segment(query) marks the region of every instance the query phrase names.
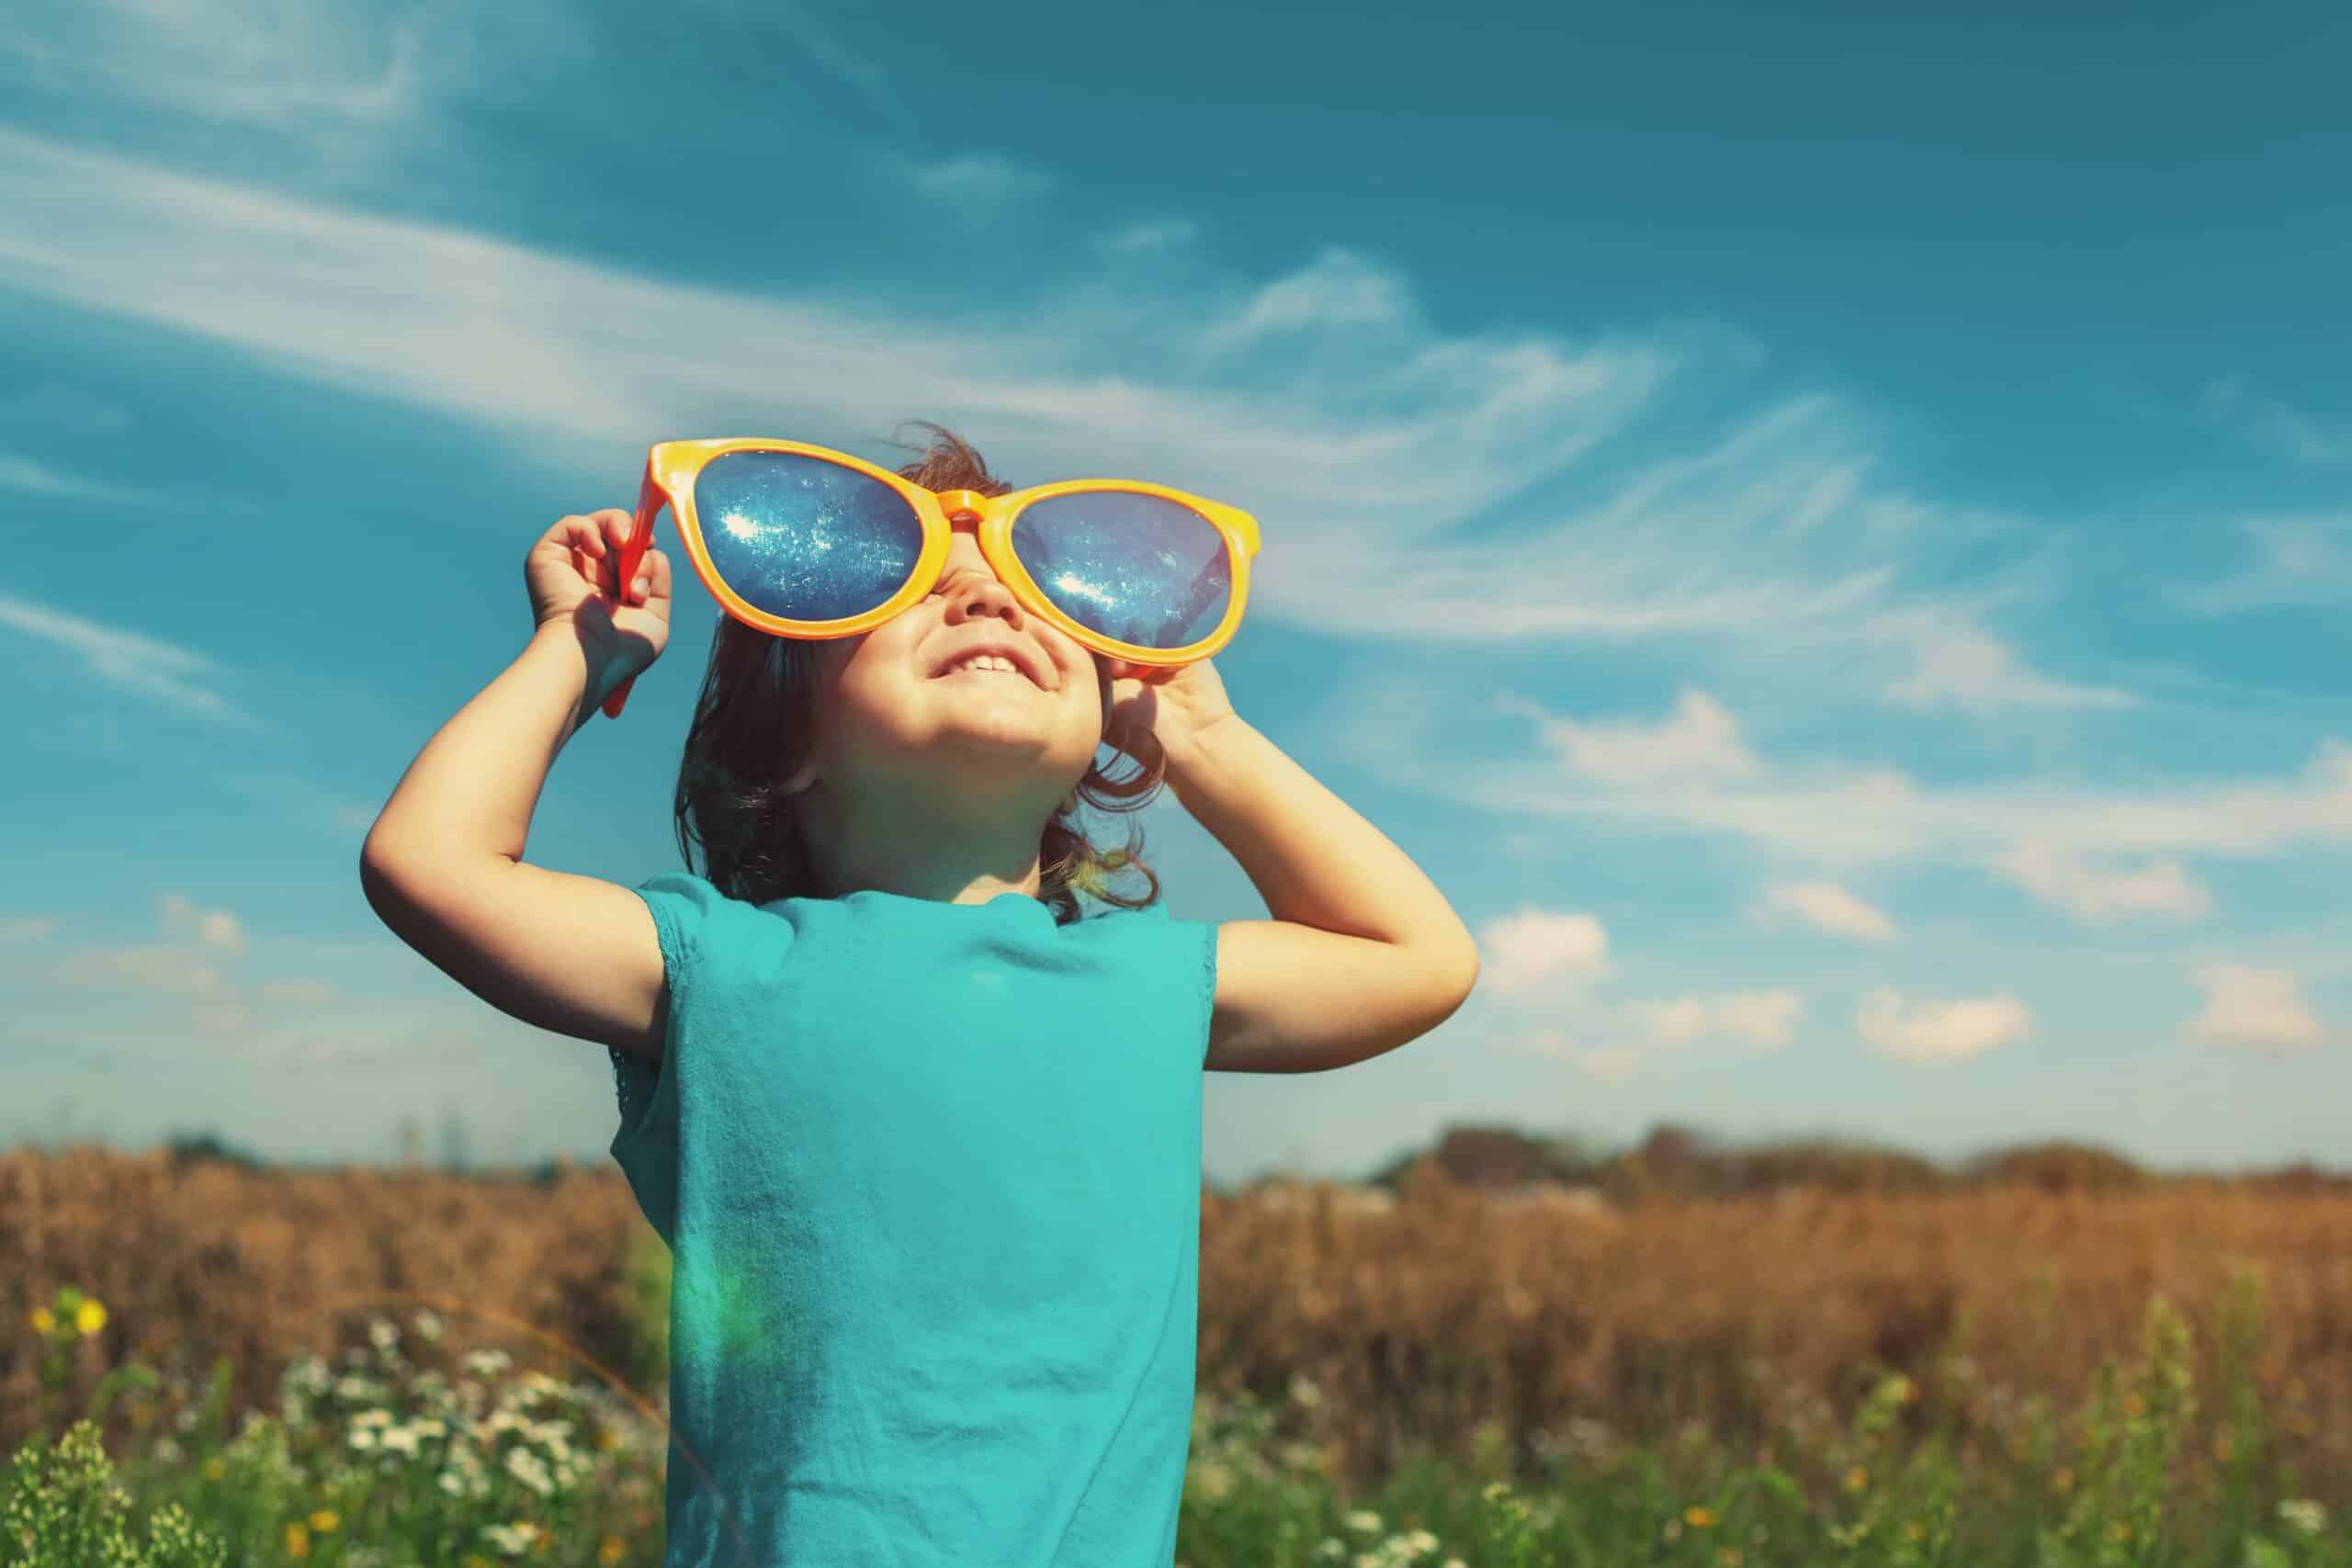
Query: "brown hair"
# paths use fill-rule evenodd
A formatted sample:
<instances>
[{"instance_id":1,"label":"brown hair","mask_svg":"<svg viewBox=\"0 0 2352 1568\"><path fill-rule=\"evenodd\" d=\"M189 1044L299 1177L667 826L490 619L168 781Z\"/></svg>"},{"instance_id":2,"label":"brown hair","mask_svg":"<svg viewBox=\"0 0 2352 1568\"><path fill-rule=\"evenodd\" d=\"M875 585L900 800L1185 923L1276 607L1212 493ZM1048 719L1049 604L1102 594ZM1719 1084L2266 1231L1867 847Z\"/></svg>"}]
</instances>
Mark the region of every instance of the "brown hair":
<instances>
[{"instance_id":1,"label":"brown hair","mask_svg":"<svg viewBox=\"0 0 2352 1568\"><path fill-rule=\"evenodd\" d=\"M814 721L819 644L769 634L722 613L715 628L707 670L682 760L673 802L681 852L692 870L695 842L702 844L706 879L728 897L757 904L814 893L796 800L778 787L805 760ZM1041 839L1038 895L1063 925L1080 918L1079 890L1126 909L1148 907L1160 895L1158 878L1141 858L1142 825L1132 821L1124 849L1098 851L1075 825L1080 800L1110 812L1134 812L1146 806L1165 777L1166 756L1148 728L1110 725L1111 660L1093 657L1106 725L1102 741L1137 764L1130 777L1114 781L1097 760L1047 822ZM996 496L1015 488L989 475L979 454L959 437L932 422L911 422L934 433L928 449L895 440L887 444L922 452L922 457L896 470L899 476L935 491L967 489ZM1110 875L1131 867L1148 884L1139 897L1125 897L1106 886Z\"/></svg>"}]
</instances>

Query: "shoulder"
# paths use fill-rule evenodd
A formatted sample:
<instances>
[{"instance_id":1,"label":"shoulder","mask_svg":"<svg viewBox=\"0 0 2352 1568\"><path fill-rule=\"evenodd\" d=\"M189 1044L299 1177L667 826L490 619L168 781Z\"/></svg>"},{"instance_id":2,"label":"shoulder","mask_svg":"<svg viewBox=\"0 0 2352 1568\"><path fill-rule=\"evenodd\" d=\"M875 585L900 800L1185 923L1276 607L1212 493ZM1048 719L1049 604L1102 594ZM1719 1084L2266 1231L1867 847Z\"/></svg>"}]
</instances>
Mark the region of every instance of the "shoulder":
<instances>
[{"instance_id":1,"label":"shoulder","mask_svg":"<svg viewBox=\"0 0 2352 1568\"><path fill-rule=\"evenodd\" d=\"M1118 965L1178 1005L1195 1004L1204 1015L1214 998L1222 934L1232 926L1175 917L1164 904L1156 903L1134 909L1115 906L1093 912L1061 928L1117 955Z\"/></svg>"},{"instance_id":2,"label":"shoulder","mask_svg":"<svg viewBox=\"0 0 2352 1568\"><path fill-rule=\"evenodd\" d=\"M808 900L786 899L763 907L732 897L703 875L681 869L654 874L637 885L635 891L649 908L667 956L681 962L691 961L714 943L735 944L762 936L790 935L800 918L799 909Z\"/></svg>"}]
</instances>

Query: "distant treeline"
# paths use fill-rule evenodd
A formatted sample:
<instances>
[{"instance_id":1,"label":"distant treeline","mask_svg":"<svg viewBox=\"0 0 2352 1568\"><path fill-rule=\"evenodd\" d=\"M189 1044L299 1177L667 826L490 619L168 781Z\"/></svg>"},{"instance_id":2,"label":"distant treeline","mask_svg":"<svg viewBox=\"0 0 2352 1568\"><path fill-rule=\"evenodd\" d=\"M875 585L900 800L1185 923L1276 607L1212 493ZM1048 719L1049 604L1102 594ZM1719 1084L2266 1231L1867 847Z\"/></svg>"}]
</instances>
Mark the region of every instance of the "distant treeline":
<instances>
[{"instance_id":1,"label":"distant treeline","mask_svg":"<svg viewBox=\"0 0 2352 1568\"><path fill-rule=\"evenodd\" d=\"M1449 1128L1432 1147L1407 1152L1372 1175L1370 1184L1396 1190L1419 1168L1430 1168L1473 1186L1509 1187L1545 1181L1593 1188L1615 1201L1657 1197L1733 1196L1803 1187L1841 1191L1933 1192L2014 1183L2048 1190L2116 1190L2212 1181L2284 1190L2352 1190L2352 1172L2329 1171L2306 1162L2238 1175L2152 1170L2112 1150L2085 1142L2048 1141L1997 1148L1948 1167L1898 1148L1828 1135L1734 1146L1685 1125L1661 1124L1634 1149L1603 1153L1573 1137L1544 1136L1498 1125Z\"/></svg>"},{"instance_id":2,"label":"distant treeline","mask_svg":"<svg viewBox=\"0 0 2352 1568\"><path fill-rule=\"evenodd\" d=\"M2277 1191L2352 1190L2352 1171L2328 1170L2306 1161L2230 1175L2149 1168L2113 1150L2085 1142L2044 1141L1994 1149L1949 1166L1896 1147L1848 1138L1821 1136L1744 1145L1723 1142L1691 1127L1669 1123L1657 1126L1636 1147L1603 1152L1573 1136L1547 1136L1504 1126L1465 1125L1448 1128L1433 1145L1403 1153L1364 1179L1365 1184L1397 1192L1418 1168L1474 1187L1509 1188L1545 1182L1591 1188L1616 1202L1652 1197L1736 1196L1804 1187L1826 1190L1917 1193L1958 1190L1995 1185L2023 1185L2048 1191L2112 1191L2184 1184L2217 1183ZM175 1134L167 1145L174 1165L219 1161L254 1170L309 1168L267 1159L207 1133ZM556 1157L515 1171L477 1170L476 1175L526 1176L542 1187L554 1184L575 1165Z\"/></svg>"}]
</instances>

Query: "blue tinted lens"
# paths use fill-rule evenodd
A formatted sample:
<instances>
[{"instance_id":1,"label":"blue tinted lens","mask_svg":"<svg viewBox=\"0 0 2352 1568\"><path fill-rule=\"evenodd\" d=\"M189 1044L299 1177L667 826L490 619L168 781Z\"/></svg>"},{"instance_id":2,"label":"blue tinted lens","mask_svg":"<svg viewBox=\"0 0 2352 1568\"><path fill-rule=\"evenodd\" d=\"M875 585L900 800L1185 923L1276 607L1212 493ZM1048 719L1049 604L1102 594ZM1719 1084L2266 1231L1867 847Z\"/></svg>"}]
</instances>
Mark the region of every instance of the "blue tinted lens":
<instances>
[{"instance_id":1,"label":"blue tinted lens","mask_svg":"<svg viewBox=\"0 0 2352 1568\"><path fill-rule=\"evenodd\" d=\"M1136 646L1173 650L1204 640L1223 621L1231 592L1231 570L1224 537L1215 525L1193 509L1163 498L1129 491L1106 491L1062 494L1029 503L1016 517L1012 532L1012 547L1020 563L1057 608L1091 630Z\"/></svg>"},{"instance_id":2,"label":"blue tinted lens","mask_svg":"<svg viewBox=\"0 0 2352 1568\"><path fill-rule=\"evenodd\" d=\"M780 618L815 622L846 619L881 606L906 583L921 554L924 536L920 518L899 492L868 475L831 460L774 451L744 451L719 455L704 465L694 483L693 499L704 545L716 571L730 589L752 605Z\"/></svg>"}]
</instances>

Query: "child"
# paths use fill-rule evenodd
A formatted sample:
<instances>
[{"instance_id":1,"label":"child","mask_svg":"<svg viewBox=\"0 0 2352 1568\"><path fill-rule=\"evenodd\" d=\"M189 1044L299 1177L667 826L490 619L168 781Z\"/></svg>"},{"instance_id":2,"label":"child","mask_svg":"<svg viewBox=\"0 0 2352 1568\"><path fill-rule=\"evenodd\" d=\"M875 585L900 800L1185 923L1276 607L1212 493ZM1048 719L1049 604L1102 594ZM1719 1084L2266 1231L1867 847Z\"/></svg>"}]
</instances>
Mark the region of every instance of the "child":
<instances>
[{"instance_id":1,"label":"child","mask_svg":"<svg viewBox=\"0 0 2352 1568\"><path fill-rule=\"evenodd\" d=\"M1209 661L1148 668L1100 655L1023 606L983 558L962 514L932 593L855 637L801 639L720 616L674 796L681 844L701 838L707 873L663 872L631 889L524 863L525 832L553 755L609 694L660 657L668 638L671 567L654 549L628 585L613 581L628 512L561 518L526 559L537 629L525 653L444 727L412 763L368 838L362 884L386 925L459 982L514 1016L609 1048L623 1120L609 1149L673 1255L666 1564L1168 1565L1173 1553L1193 1399L1202 1069L1302 1073L1363 1060L1430 1031L1465 999L1478 967L1473 941L1442 895L1401 852L1235 714ZM1135 850L1098 854L1072 821L1080 798L1131 810L1160 782L1239 860L1273 918L1209 923L1170 919ZM899 476L933 491L1006 492L969 446L933 425L938 440ZM1133 864L1151 885L1136 899L1107 891L1104 874ZM1138 763L1135 778L1114 784L1094 761L1104 743ZM985 643L1012 669L967 660ZM1113 906L1082 917L1079 889Z\"/></svg>"}]
</instances>

